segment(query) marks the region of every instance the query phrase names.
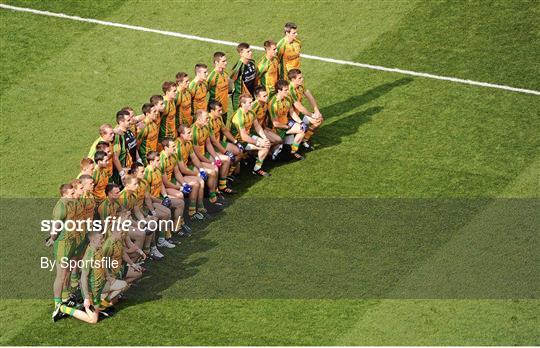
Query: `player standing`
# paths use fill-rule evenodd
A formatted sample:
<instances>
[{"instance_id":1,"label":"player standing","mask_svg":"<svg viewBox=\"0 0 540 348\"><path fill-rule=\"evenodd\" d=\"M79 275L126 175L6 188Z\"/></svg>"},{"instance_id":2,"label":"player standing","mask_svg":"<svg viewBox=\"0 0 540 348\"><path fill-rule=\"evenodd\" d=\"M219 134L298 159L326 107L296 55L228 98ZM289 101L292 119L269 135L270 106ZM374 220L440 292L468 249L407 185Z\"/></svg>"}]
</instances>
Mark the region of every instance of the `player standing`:
<instances>
[{"instance_id":1,"label":"player standing","mask_svg":"<svg viewBox=\"0 0 540 348\"><path fill-rule=\"evenodd\" d=\"M158 115L156 108L153 104L149 103L145 103L142 107L142 111L145 117L139 130L138 129L137 137L140 157L143 165L147 165L147 154L151 151L157 151L158 138L159 128L157 123L156 123Z\"/></svg>"},{"instance_id":2,"label":"player standing","mask_svg":"<svg viewBox=\"0 0 540 348\"><path fill-rule=\"evenodd\" d=\"M225 70L227 66L227 59L225 53L221 52L215 52L213 57L214 61L214 70L209 75L207 80L209 92L209 103L215 100L220 102L222 106L222 116L225 123L227 119L229 87L229 75Z\"/></svg>"},{"instance_id":3,"label":"player standing","mask_svg":"<svg viewBox=\"0 0 540 348\"><path fill-rule=\"evenodd\" d=\"M161 111L161 116L160 129L158 141L161 143L164 138L169 137L176 137L177 132L176 129L176 116L177 112L176 107L177 101L176 99L177 95L176 84L171 81L167 81L163 83L162 88L164 94L163 99L164 106L163 107L163 111Z\"/></svg>"},{"instance_id":4,"label":"player standing","mask_svg":"<svg viewBox=\"0 0 540 348\"><path fill-rule=\"evenodd\" d=\"M190 93L191 97L192 104L191 108L192 116L194 116L198 110L202 110L206 111L209 97L207 80L208 76L208 69L206 65L200 63L195 65L195 77L189 84L188 89Z\"/></svg>"},{"instance_id":5,"label":"player standing","mask_svg":"<svg viewBox=\"0 0 540 348\"><path fill-rule=\"evenodd\" d=\"M275 94L275 85L279 78L279 61L277 57L277 46L275 42L271 40L268 40L264 42L265 55L262 56L258 64L257 69L257 77L260 85L262 85L266 90L269 98ZM256 98L255 94L252 95Z\"/></svg>"},{"instance_id":6,"label":"player standing","mask_svg":"<svg viewBox=\"0 0 540 348\"><path fill-rule=\"evenodd\" d=\"M94 186L93 192L95 200L96 206L98 206L106 199L106 195L105 191L106 187L109 182L109 178L112 176L112 172L109 166L109 159L107 153L103 151L97 151L94 156L94 160L96 164L92 177L93 178Z\"/></svg>"},{"instance_id":7,"label":"player standing","mask_svg":"<svg viewBox=\"0 0 540 348\"><path fill-rule=\"evenodd\" d=\"M239 107L239 99L240 95L245 94L253 95L254 89L256 87L257 69L255 62L252 58L253 56L253 52L248 43L241 43L237 45L237 51L240 57L238 61L234 66L231 73L231 78L234 83L234 89L232 95L232 104L233 110L237 110Z\"/></svg>"},{"instance_id":8,"label":"player standing","mask_svg":"<svg viewBox=\"0 0 540 348\"><path fill-rule=\"evenodd\" d=\"M177 109L176 124L177 132L181 124L187 125L189 128L193 122L192 109L191 111L192 104L191 95L188 89L189 83L190 83L188 74L184 72L178 72L176 75L177 95L176 98L177 104L176 102Z\"/></svg>"},{"instance_id":9,"label":"player standing","mask_svg":"<svg viewBox=\"0 0 540 348\"><path fill-rule=\"evenodd\" d=\"M301 42L298 38L297 25L293 22L286 23L284 28L285 36L277 43L277 54L280 65L280 79L288 79L288 73L292 68L300 69L300 60Z\"/></svg>"}]
</instances>

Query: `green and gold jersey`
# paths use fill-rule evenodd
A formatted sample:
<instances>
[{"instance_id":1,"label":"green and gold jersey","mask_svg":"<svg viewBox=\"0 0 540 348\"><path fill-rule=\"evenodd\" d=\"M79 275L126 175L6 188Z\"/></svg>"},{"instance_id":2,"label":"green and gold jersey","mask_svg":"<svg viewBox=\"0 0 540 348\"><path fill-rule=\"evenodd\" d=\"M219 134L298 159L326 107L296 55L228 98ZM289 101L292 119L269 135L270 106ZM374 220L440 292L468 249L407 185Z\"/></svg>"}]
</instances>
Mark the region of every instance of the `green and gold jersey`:
<instances>
[{"instance_id":1,"label":"green and gold jersey","mask_svg":"<svg viewBox=\"0 0 540 348\"><path fill-rule=\"evenodd\" d=\"M120 195L118 201L120 207L123 207L131 211L133 210L137 203L137 192L135 191L129 191L124 188L120 193Z\"/></svg>"},{"instance_id":2,"label":"green and gold jersey","mask_svg":"<svg viewBox=\"0 0 540 348\"><path fill-rule=\"evenodd\" d=\"M305 90L304 85L300 85L296 87L294 87L293 83L290 83L289 88L289 97L292 105L294 106L294 102L298 102L302 103L304 95Z\"/></svg>"},{"instance_id":3,"label":"green and gold jersey","mask_svg":"<svg viewBox=\"0 0 540 348\"><path fill-rule=\"evenodd\" d=\"M208 100L209 96L208 91L208 86L206 81L202 81L198 82L193 79L188 86L188 90L191 95L191 102L192 100L191 112L193 116L197 110L202 110L207 111Z\"/></svg>"},{"instance_id":4,"label":"green and gold jersey","mask_svg":"<svg viewBox=\"0 0 540 348\"><path fill-rule=\"evenodd\" d=\"M221 72L218 72L214 69L210 74L207 79L209 95L209 101L216 100L220 102L222 106L223 113L227 113L228 109L228 101L229 79L229 75L225 71Z\"/></svg>"},{"instance_id":5,"label":"green and gold jersey","mask_svg":"<svg viewBox=\"0 0 540 348\"><path fill-rule=\"evenodd\" d=\"M174 168L177 164L176 156L175 154L167 155L164 149L160 154L160 170L163 176L165 174L168 179L171 183L174 177Z\"/></svg>"},{"instance_id":6,"label":"green and gold jersey","mask_svg":"<svg viewBox=\"0 0 540 348\"><path fill-rule=\"evenodd\" d=\"M257 73L259 84L263 86L266 90L269 96L275 95L275 86L279 78L279 62L277 56L270 60L264 55L259 62L257 68Z\"/></svg>"},{"instance_id":7,"label":"green and gold jersey","mask_svg":"<svg viewBox=\"0 0 540 348\"><path fill-rule=\"evenodd\" d=\"M88 219L93 220L95 207L95 201L93 193L90 191L84 191L81 197L81 201L84 208L84 219Z\"/></svg>"},{"instance_id":8,"label":"green and gold jersey","mask_svg":"<svg viewBox=\"0 0 540 348\"><path fill-rule=\"evenodd\" d=\"M137 134L137 138L139 150L139 154L141 159L146 166L147 162L146 158L149 152L153 151L157 151L159 129L157 124L148 117L146 117L143 121L144 126L139 130Z\"/></svg>"},{"instance_id":9,"label":"green and gold jersey","mask_svg":"<svg viewBox=\"0 0 540 348\"><path fill-rule=\"evenodd\" d=\"M176 107L177 99L167 100L164 96L164 109L161 115L160 129L159 136L159 141L166 137L175 138L177 134L176 131L176 114L177 112Z\"/></svg>"},{"instance_id":10,"label":"green and gold jersey","mask_svg":"<svg viewBox=\"0 0 540 348\"><path fill-rule=\"evenodd\" d=\"M181 123L189 127L193 124L192 107L192 101L190 91L186 89L182 91L178 90L176 100L177 111L176 126L178 131Z\"/></svg>"},{"instance_id":11,"label":"green and gold jersey","mask_svg":"<svg viewBox=\"0 0 540 348\"><path fill-rule=\"evenodd\" d=\"M143 209L145 200L146 184L146 180L142 179L138 181L138 183L136 192L136 196L137 206L141 209Z\"/></svg>"},{"instance_id":12,"label":"green and gold jersey","mask_svg":"<svg viewBox=\"0 0 540 348\"><path fill-rule=\"evenodd\" d=\"M255 117L253 113L249 110L246 114L240 107L235 114L229 119L228 123L231 133L236 140L241 141L241 135L240 130L245 129L248 134L250 134L253 121Z\"/></svg>"},{"instance_id":13,"label":"green and gold jersey","mask_svg":"<svg viewBox=\"0 0 540 348\"><path fill-rule=\"evenodd\" d=\"M112 175L112 171L108 168L103 168L96 166L93 173L92 177L94 181L94 188L93 192L94 196L98 201L102 201L106 198L105 189L108 183L109 183L109 179Z\"/></svg>"},{"instance_id":14,"label":"green and gold jersey","mask_svg":"<svg viewBox=\"0 0 540 348\"><path fill-rule=\"evenodd\" d=\"M267 118L268 104L266 103L260 103L257 99L252 105L251 111L255 116L255 117L262 128L267 128Z\"/></svg>"},{"instance_id":15,"label":"green and gold jersey","mask_svg":"<svg viewBox=\"0 0 540 348\"><path fill-rule=\"evenodd\" d=\"M131 167L132 163L132 159L130 154L126 145L125 133L121 134L117 134L115 135L113 148L114 148L114 152L118 152L119 162L120 160L121 165L123 168L127 168Z\"/></svg>"},{"instance_id":16,"label":"green and gold jersey","mask_svg":"<svg viewBox=\"0 0 540 348\"><path fill-rule=\"evenodd\" d=\"M161 194L162 182L162 175L159 169L155 168L152 168L150 165L145 168L144 175L144 182L147 192L149 192L151 196L156 198L160 198Z\"/></svg>"},{"instance_id":17,"label":"green and gold jersey","mask_svg":"<svg viewBox=\"0 0 540 348\"><path fill-rule=\"evenodd\" d=\"M268 104L268 111L272 122L276 121L283 124L287 124L289 117L289 113L291 106L291 101L288 97L281 100L278 99L276 94L275 96L271 98Z\"/></svg>"},{"instance_id":18,"label":"green and gold jersey","mask_svg":"<svg viewBox=\"0 0 540 348\"><path fill-rule=\"evenodd\" d=\"M82 294L86 297L88 295L89 298L93 299L95 306L100 304L94 302L98 300L97 296L101 293L106 283L107 279L107 272L105 263L103 262L104 258L102 247L96 248L90 244L86 250L83 259L84 260L82 269L88 272L88 286L90 294Z\"/></svg>"},{"instance_id":19,"label":"green and gold jersey","mask_svg":"<svg viewBox=\"0 0 540 348\"><path fill-rule=\"evenodd\" d=\"M53 209L53 220L58 220L62 221L73 220L76 218L76 207L73 200L68 198L60 198ZM72 243L76 243L78 231L68 231L63 229L59 234L55 240L65 240Z\"/></svg>"},{"instance_id":20,"label":"green and gold jersey","mask_svg":"<svg viewBox=\"0 0 540 348\"><path fill-rule=\"evenodd\" d=\"M125 237L125 232L122 232L122 238L116 240L115 240L110 232L108 236L104 242L102 248L103 256L109 258L110 258L110 270L112 274L116 274L121 271L124 263L123 259L124 247L124 243L123 239L121 239Z\"/></svg>"},{"instance_id":21,"label":"green and gold jersey","mask_svg":"<svg viewBox=\"0 0 540 348\"><path fill-rule=\"evenodd\" d=\"M206 151L205 144L206 146L206 140L211 136L213 136L212 131L209 125L204 126L200 127L196 122L192 126L192 142L193 146L199 146L199 150L198 151L200 155L204 155Z\"/></svg>"},{"instance_id":22,"label":"green and gold jersey","mask_svg":"<svg viewBox=\"0 0 540 348\"><path fill-rule=\"evenodd\" d=\"M209 125L211 132L211 136L216 140L219 142L221 138L221 133L225 126L223 119L221 115L219 115L215 117L214 116L210 116L209 121Z\"/></svg>"},{"instance_id":23,"label":"green and gold jersey","mask_svg":"<svg viewBox=\"0 0 540 348\"><path fill-rule=\"evenodd\" d=\"M118 201L111 201L110 199L105 199L99 206L98 208L98 212L100 219L104 221L108 216L113 217L117 216L118 211L120 207L120 205Z\"/></svg>"},{"instance_id":24,"label":"green and gold jersey","mask_svg":"<svg viewBox=\"0 0 540 348\"><path fill-rule=\"evenodd\" d=\"M277 56L279 61L280 67L280 77L285 80L288 80L287 73L292 69L300 69L300 61L301 41L298 39L294 39L293 43L289 43L286 37L284 37L278 42L277 47Z\"/></svg>"},{"instance_id":25,"label":"green and gold jersey","mask_svg":"<svg viewBox=\"0 0 540 348\"><path fill-rule=\"evenodd\" d=\"M183 162L187 167L191 162L191 154L193 154L193 146L191 142L191 141L184 142L179 137L176 141L177 146L176 153L176 160L179 162Z\"/></svg>"}]
</instances>

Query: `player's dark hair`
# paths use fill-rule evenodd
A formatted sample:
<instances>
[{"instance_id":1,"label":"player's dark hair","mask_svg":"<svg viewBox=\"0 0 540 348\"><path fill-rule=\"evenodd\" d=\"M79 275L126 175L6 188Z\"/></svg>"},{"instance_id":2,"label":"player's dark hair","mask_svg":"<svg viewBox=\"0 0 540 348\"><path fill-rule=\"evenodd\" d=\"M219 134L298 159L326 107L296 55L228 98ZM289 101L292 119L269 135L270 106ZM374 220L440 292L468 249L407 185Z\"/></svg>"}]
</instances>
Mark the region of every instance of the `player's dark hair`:
<instances>
[{"instance_id":1,"label":"player's dark hair","mask_svg":"<svg viewBox=\"0 0 540 348\"><path fill-rule=\"evenodd\" d=\"M295 23L291 22L287 22L284 27L284 29L285 33L289 33L292 29L297 29L297 25Z\"/></svg>"},{"instance_id":2,"label":"player's dark hair","mask_svg":"<svg viewBox=\"0 0 540 348\"><path fill-rule=\"evenodd\" d=\"M199 63L195 65L195 73L196 73L201 69L207 69L207 65L202 63Z\"/></svg>"},{"instance_id":3,"label":"player's dark hair","mask_svg":"<svg viewBox=\"0 0 540 348\"><path fill-rule=\"evenodd\" d=\"M195 119L197 119L201 116L206 113L206 111L201 109L200 109L196 111L195 114Z\"/></svg>"},{"instance_id":4,"label":"player's dark hair","mask_svg":"<svg viewBox=\"0 0 540 348\"><path fill-rule=\"evenodd\" d=\"M276 45L276 43L274 41L270 39L270 40L265 41L263 44L263 46L266 48L264 49L269 49L271 47Z\"/></svg>"},{"instance_id":5,"label":"player's dark hair","mask_svg":"<svg viewBox=\"0 0 540 348\"><path fill-rule=\"evenodd\" d=\"M187 73L183 72L178 72L176 75L176 83L178 84L184 80L188 75Z\"/></svg>"},{"instance_id":6,"label":"player's dark hair","mask_svg":"<svg viewBox=\"0 0 540 348\"><path fill-rule=\"evenodd\" d=\"M129 116L129 111L125 110L121 110L116 113L116 120L118 124L124 121L126 116Z\"/></svg>"},{"instance_id":7,"label":"player's dark hair","mask_svg":"<svg viewBox=\"0 0 540 348\"><path fill-rule=\"evenodd\" d=\"M94 160L97 165L100 161L102 161L107 158L107 153L103 151L96 151L95 155L94 156Z\"/></svg>"},{"instance_id":8,"label":"player's dark hair","mask_svg":"<svg viewBox=\"0 0 540 348\"><path fill-rule=\"evenodd\" d=\"M144 169L144 165L143 164L139 162L135 162L129 170L128 169L128 174L135 175L136 171L140 168L143 167Z\"/></svg>"},{"instance_id":9,"label":"player's dark hair","mask_svg":"<svg viewBox=\"0 0 540 348\"><path fill-rule=\"evenodd\" d=\"M173 142L174 144L174 140L173 139L169 137L165 137L161 142L162 146L165 148L165 147L169 147Z\"/></svg>"},{"instance_id":10,"label":"player's dark hair","mask_svg":"<svg viewBox=\"0 0 540 348\"><path fill-rule=\"evenodd\" d=\"M276 89L276 91L280 91L284 89L284 88L289 86L289 83L285 80L279 79L281 80L278 80L275 87Z\"/></svg>"},{"instance_id":11,"label":"player's dark hair","mask_svg":"<svg viewBox=\"0 0 540 348\"><path fill-rule=\"evenodd\" d=\"M81 179L75 179L71 181L70 184L74 187L80 185L82 185L81 181L79 180Z\"/></svg>"},{"instance_id":12,"label":"player's dark hair","mask_svg":"<svg viewBox=\"0 0 540 348\"><path fill-rule=\"evenodd\" d=\"M130 112L134 112L134 109L133 108L129 106L126 106L121 109L122 110Z\"/></svg>"},{"instance_id":13,"label":"player's dark hair","mask_svg":"<svg viewBox=\"0 0 540 348\"><path fill-rule=\"evenodd\" d=\"M209 102L208 106L209 110L213 111L217 109L218 107L222 107L222 103L216 100L213 100Z\"/></svg>"},{"instance_id":14,"label":"player's dark hair","mask_svg":"<svg viewBox=\"0 0 540 348\"><path fill-rule=\"evenodd\" d=\"M301 71L298 69L291 69L288 73L287 75L289 80L293 80L294 79L299 75L301 74Z\"/></svg>"},{"instance_id":15,"label":"player's dark hair","mask_svg":"<svg viewBox=\"0 0 540 348\"><path fill-rule=\"evenodd\" d=\"M104 141L101 141L97 143L95 149L96 151L100 151L105 152L106 149L110 147L110 145L109 143Z\"/></svg>"},{"instance_id":16,"label":"player's dark hair","mask_svg":"<svg viewBox=\"0 0 540 348\"><path fill-rule=\"evenodd\" d=\"M151 103L145 103L144 105L143 103L142 110L143 114L146 115L149 113L150 113L151 109L155 106Z\"/></svg>"},{"instance_id":17,"label":"player's dark hair","mask_svg":"<svg viewBox=\"0 0 540 348\"><path fill-rule=\"evenodd\" d=\"M242 42L237 45L237 52L240 53L245 49L249 49L250 47L250 45L248 43Z\"/></svg>"},{"instance_id":18,"label":"player's dark hair","mask_svg":"<svg viewBox=\"0 0 540 348\"><path fill-rule=\"evenodd\" d=\"M218 61L223 57L225 57L225 53L220 51L214 53L213 58L214 63Z\"/></svg>"},{"instance_id":19,"label":"player's dark hair","mask_svg":"<svg viewBox=\"0 0 540 348\"><path fill-rule=\"evenodd\" d=\"M261 86L257 86L257 88L256 86L253 93L255 97L259 95L261 92L266 91L265 87Z\"/></svg>"},{"instance_id":20,"label":"player's dark hair","mask_svg":"<svg viewBox=\"0 0 540 348\"><path fill-rule=\"evenodd\" d=\"M154 151L151 151L147 154L146 159L147 157L147 162L153 161L155 158L159 156L158 152Z\"/></svg>"},{"instance_id":21,"label":"player's dark hair","mask_svg":"<svg viewBox=\"0 0 540 348\"><path fill-rule=\"evenodd\" d=\"M151 96L149 101L154 105L157 105L159 102L164 100L163 97L164 96L158 95L153 95L152 98Z\"/></svg>"},{"instance_id":22,"label":"player's dark hair","mask_svg":"<svg viewBox=\"0 0 540 348\"><path fill-rule=\"evenodd\" d=\"M118 188L120 187L116 184L114 183L111 183L107 184L107 185L105 189L105 194L108 195L114 188Z\"/></svg>"},{"instance_id":23,"label":"player's dark hair","mask_svg":"<svg viewBox=\"0 0 540 348\"><path fill-rule=\"evenodd\" d=\"M178 130L178 134L183 134L185 131L186 130L191 128L186 125L182 124L181 124Z\"/></svg>"},{"instance_id":24,"label":"player's dark hair","mask_svg":"<svg viewBox=\"0 0 540 348\"><path fill-rule=\"evenodd\" d=\"M64 196L67 191L68 190L73 188L71 184L62 184L61 186L60 184L59 190L60 196Z\"/></svg>"},{"instance_id":25,"label":"player's dark hair","mask_svg":"<svg viewBox=\"0 0 540 348\"><path fill-rule=\"evenodd\" d=\"M165 81L162 85L162 89L163 93L166 93L174 87L176 87L176 84L174 82L170 81Z\"/></svg>"}]
</instances>

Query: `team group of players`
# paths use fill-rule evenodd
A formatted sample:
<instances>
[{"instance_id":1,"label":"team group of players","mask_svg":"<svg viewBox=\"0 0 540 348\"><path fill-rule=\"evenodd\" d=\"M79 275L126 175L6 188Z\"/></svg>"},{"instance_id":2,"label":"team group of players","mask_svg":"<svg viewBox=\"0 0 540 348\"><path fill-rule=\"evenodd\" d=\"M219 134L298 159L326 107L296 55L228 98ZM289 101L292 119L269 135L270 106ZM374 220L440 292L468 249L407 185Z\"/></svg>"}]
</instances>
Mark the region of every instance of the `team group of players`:
<instances>
[{"instance_id":1,"label":"team group of players","mask_svg":"<svg viewBox=\"0 0 540 348\"><path fill-rule=\"evenodd\" d=\"M192 233L187 221L196 222L210 218L207 207L219 208L227 203L224 196L236 193L232 186L237 181L242 164L246 165L251 155L255 159L252 174L263 177L271 176L262 167L267 157L301 160L300 149L312 150L309 139L324 120L313 96L305 87L300 66L301 44L297 37L297 26L293 23L285 23L285 36L277 43L271 40L264 42L265 53L257 64L253 59L253 53L248 43L240 43L237 47L239 58L230 73L226 73L227 57L222 51L213 55L214 68L209 74L206 64L195 64L195 75L191 82L187 73L179 72L175 80L162 83L163 95L154 95L142 107L142 114L137 116L132 108L126 107L116 113L116 127L104 123L99 129L99 137L92 145L88 154L80 163L81 172L76 179L60 187L60 198L53 211L55 221L130 219L135 222L130 229L112 228L97 231L86 227L79 231L64 230L50 236L46 245L53 246L57 272L53 287L55 308L52 316L54 321L70 315L91 324L114 313L114 305L132 283L143 276L145 259L161 260L164 256L158 248L173 248L180 242L173 235L186 236ZM79 261L80 268L66 266L66 260ZM304 98L311 104L310 109L303 105Z\"/></svg>"}]
</instances>

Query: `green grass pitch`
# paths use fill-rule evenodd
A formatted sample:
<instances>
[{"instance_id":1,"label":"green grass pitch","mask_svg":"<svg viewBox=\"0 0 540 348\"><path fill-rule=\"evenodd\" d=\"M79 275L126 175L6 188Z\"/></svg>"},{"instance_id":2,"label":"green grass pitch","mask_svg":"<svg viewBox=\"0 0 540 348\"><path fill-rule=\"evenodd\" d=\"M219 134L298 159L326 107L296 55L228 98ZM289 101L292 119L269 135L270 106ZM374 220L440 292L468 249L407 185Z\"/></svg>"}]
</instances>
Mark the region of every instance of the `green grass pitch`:
<instances>
[{"instance_id":1,"label":"green grass pitch","mask_svg":"<svg viewBox=\"0 0 540 348\"><path fill-rule=\"evenodd\" d=\"M129 295L116 316L91 326L72 319L50 322L52 273L39 269L39 256L50 256L39 230L39 220L47 217L58 186L78 174L78 163L96 137L99 124L112 121L116 111L127 104L137 109L179 70L191 73L195 62L210 64L213 51L226 51L231 67L237 56L231 47L0 9L1 67L0 198L2 203L0 243L0 345L540 345L538 210L540 159L540 100L539 96L358 68L304 59L301 63L307 86L316 97L327 122L314 139L317 148L304 162L273 166L271 179L257 180L245 176L235 203L158 263ZM232 41L244 41L260 46L267 38L279 39L284 22L297 22L304 53L536 90L540 90L540 4L536 1L327 1L227 2L217 5L205 1L169 2L107 0L100 2L12 0L8 4Z\"/></svg>"}]
</instances>

